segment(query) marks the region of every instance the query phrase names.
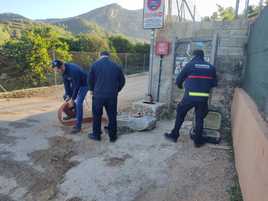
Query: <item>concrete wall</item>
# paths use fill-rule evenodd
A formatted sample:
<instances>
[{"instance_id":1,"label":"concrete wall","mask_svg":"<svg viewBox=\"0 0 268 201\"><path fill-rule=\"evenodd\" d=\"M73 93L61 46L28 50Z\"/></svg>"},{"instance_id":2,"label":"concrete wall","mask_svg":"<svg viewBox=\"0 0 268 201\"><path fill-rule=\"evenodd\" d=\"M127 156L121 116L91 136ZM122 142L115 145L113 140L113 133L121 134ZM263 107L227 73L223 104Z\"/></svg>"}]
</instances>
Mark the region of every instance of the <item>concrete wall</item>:
<instances>
[{"instance_id":1,"label":"concrete wall","mask_svg":"<svg viewBox=\"0 0 268 201\"><path fill-rule=\"evenodd\" d=\"M174 103L174 99L178 97L177 89L174 85L175 80L173 71L174 67L175 42L180 39L189 38L204 38L212 40L215 33L219 33L219 44L218 53L216 57L216 65L220 81L219 83L220 87L215 92L215 93L224 91L231 96L233 91L228 92L229 85L236 85L240 80L242 65L244 61L244 48L247 40L248 26L247 22L243 20L239 20L232 22L200 22L192 23L188 22L167 24L165 29L157 32L157 40L166 40L172 42L171 54L163 59L163 69L161 82L162 82L160 90L160 102L164 102L170 104ZM154 62L153 91L153 97L156 97L158 84L158 78L160 58L156 56ZM218 96L214 102L218 106L220 101L225 102L224 96L219 100ZM221 105L230 104L231 103L221 103ZM228 82L228 86L227 88L226 82Z\"/></svg>"},{"instance_id":2,"label":"concrete wall","mask_svg":"<svg viewBox=\"0 0 268 201\"><path fill-rule=\"evenodd\" d=\"M175 76L173 71L174 67L175 53L175 44L177 40L191 38L203 38L207 40L213 40L213 36L218 32L219 38L218 49L215 61L219 83L218 87L214 89L211 101L211 105L219 110L223 114L222 129L223 138L227 137L231 131L230 127L231 107L234 88L240 85L240 83L244 69L245 57L245 48L248 38L248 22L242 19L230 22L198 22L194 23L190 22L167 24L165 29L158 31L157 36L157 40L164 40L169 41L172 43L170 56L164 57L162 76L160 90L160 102L163 102L170 106L171 111L174 111L174 107L179 101L183 95L183 91L180 91L175 85ZM152 96L155 98L157 95L158 84L159 78L159 71L160 57L156 56L154 60Z\"/></svg>"},{"instance_id":3,"label":"concrete wall","mask_svg":"<svg viewBox=\"0 0 268 201\"><path fill-rule=\"evenodd\" d=\"M236 89L232 106L232 127L233 139L235 154L236 167L238 172L241 188L243 195L244 201L268 201L268 127L267 123L263 120L255 104L247 94L241 89Z\"/></svg>"}]
</instances>

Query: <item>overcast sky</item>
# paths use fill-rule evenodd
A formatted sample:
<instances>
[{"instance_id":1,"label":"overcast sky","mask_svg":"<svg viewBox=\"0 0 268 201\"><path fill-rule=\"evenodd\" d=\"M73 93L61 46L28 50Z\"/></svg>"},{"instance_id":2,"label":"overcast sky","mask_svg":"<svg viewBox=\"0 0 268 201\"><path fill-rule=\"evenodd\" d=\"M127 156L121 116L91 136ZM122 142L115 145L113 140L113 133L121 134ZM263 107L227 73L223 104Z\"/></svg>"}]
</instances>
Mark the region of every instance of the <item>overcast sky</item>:
<instances>
[{"instance_id":1,"label":"overcast sky","mask_svg":"<svg viewBox=\"0 0 268 201\"><path fill-rule=\"evenodd\" d=\"M70 17L78 15L89 11L93 9L113 3L118 3L123 7L129 9L141 9L143 6L143 0L40 0L0 0L0 13L6 12L10 12L17 13L29 18L33 19L56 18ZM188 0L197 4L197 15L198 17L211 15L216 9L216 3L225 6L235 6L235 0ZM241 0L241 10L243 9L245 4L245 0ZM256 4L259 0L250 0L250 4ZM173 0L174 6L176 5L175 0ZM175 8L174 12L175 14Z\"/></svg>"}]
</instances>

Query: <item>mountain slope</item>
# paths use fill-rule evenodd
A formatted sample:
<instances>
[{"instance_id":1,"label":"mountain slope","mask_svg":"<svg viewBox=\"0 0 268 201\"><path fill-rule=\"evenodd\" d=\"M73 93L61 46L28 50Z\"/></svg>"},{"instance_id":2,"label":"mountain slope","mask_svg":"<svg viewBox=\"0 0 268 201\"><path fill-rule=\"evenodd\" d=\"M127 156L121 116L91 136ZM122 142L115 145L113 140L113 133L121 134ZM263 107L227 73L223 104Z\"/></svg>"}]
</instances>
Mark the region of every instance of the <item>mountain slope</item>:
<instances>
[{"instance_id":1,"label":"mountain slope","mask_svg":"<svg viewBox=\"0 0 268 201\"><path fill-rule=\"evenodd\" d=\"M142 25L143 21L143 10L128 10L123 8L117 4L112 4L107 6L101 7L84 14L74 17L62 19L53 19L41 20L44 22L58 25L62 25L69 28L67 29L75 34L80 33L87 33L89 29L87 24L90 22L94 22L107 32L115 34L121 34L125 35L129 37L141 39L149 39L149 32L144 30Z\"/></svg>"},{"instance_id":2,"label":"mountain slope","mask_svg":"<svg viewBox=\"0 0 268 201\"><path fill-rule=\"evenodd\" d=\"M28 20L27 18L21 15L12 13L1 13L0 16L0 21L4 21L17 20Z\"/></svg>"},{"instance_id":3,"label":"mountain slope","mask_svg":"<svg viewBox=\"0 0 268 201\"><path fill-rule=\"evenodd\" d=\"M112 34L121 34L133 39L136 39L144 41L149 39L149 32L143 29L143 10L128 10L122 7L117 4L111 4L109 5L95 9L89 12L82 14L78 16L60 19L31 20L20 15L11 13L6 13L0 14L0 22L4 22L7 23L12 22L16 22L19 24L45 23L59 26L64 28L74 34L87 33L93 33L91 32L99 33L100 31L105 32Z\"/></svg>"}]
</instances>

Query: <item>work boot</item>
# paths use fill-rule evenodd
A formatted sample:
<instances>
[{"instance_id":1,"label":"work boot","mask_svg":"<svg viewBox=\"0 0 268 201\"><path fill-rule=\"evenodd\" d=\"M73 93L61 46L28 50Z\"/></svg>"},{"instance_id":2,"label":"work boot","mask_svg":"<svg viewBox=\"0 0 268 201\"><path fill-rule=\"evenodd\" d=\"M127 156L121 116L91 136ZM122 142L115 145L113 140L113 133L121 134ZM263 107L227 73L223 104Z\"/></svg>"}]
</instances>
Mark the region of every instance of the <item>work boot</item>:
<instances>
[{"instance_id":1,"label":"work boot","mask_svg":"<svg viewBox=\"0 0 268 201\"><path fill-rule=\"evenodd\" d=\"M88 135L89 139L97 141L101 141L101 136L100 135L96 135L96 134L91 133L89 134Z\"/></svg>"},{"instance_id":2,"label":"work boot","mask_svg":"<svg viewBox=\"0 0 268 201\"><path fill-rule=\"evenodd\" d=\"M114 136L110 137L110 142L113 143L117 141L117 136Z\"/></svg>"},{"instance_id":3,"label":"work boot","mask_svg":"<svg viewBox=\"0 0 268 201\"><path fill-rule=\"evenodd\" d=\"M71 129L71 134L77 134L81 132L81 128L73 127L72 131Z\"/></svg>"},{"instance_id":4,"label":"work boot","mask_svg":"<svg viewBox=\"0 0 268 201\"><path fill-rule=\"evenodd\" d=\"M205 139L201 137L197 138L195 138L194 141L194 145L196 148L200 148L204 146L206 143Z\"/></svg>"},{"instance_id":5,"label":"work boot","mask_svg":"<svg viewBox=\"0 0 268 201\"><path fill-rule=\"evenodd\" d=\"M177 143L177 139L179 138L171 133L165 133L164 135L166 139L172 142Z\"/></svg>"}]
</instances>

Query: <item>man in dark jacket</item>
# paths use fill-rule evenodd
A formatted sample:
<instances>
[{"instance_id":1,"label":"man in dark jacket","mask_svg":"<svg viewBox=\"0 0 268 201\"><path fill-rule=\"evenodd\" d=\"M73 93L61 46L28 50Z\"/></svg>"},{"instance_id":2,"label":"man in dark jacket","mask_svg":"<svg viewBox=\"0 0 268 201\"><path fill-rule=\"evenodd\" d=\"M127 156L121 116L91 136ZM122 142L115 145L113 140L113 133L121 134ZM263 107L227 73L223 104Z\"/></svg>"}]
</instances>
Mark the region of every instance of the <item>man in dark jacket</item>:
<instances>
[{"instance_id":1,"label":"man in dark jacket","mask_svg":"<svg viewBox=\"0 0 268 201\"><path fill-rule=\"evenodd\" d=\"M52 64L52 66L56 72L62 73L63 81L65 90L64 99L69 105L69 107L75 107L76 117L76 124L72 131L70 132L73 134L79 133L81 130L82 123L83 119L83 103L85 98L88 91L87 80L87 74L81 67L76 64L68 63L63 63L62 61L58 60L54 60Z\"/></svg>"},{"instance_id":2,"label":"man in dark jacket","mask_svg":"<svg viewBox=\"0 0 268 201\"><path fill-rule=\"evenodd\" d=\"M166 138L171 141L176 142L180 135L179 131L187 113L190 109L195 108L195 130L194 143L196 147L202 146L205 142L202 136L204 119L208 112L208 99L210 94L210 90L217 85L216 68L204 60L204 54L203 50L195 50L193 53L194 57L183 69L176 79L176 83L179 88L183 88L183 82L184 84L185 92L182 101L178 104L177 109L177 113L175 125L171 133L165 133Z\"/></svg>"},{"instance_id":3,"label":"man in dark jacket","mask_svg":"<svg viewBox=\"0 0 268 201\"><path fill-rule=\"evenodd\" d=\"M92 100L93 122L93 133L89 133L89 138L94 140L101 141L101 122L103 111L103 107L105 107L109 120L108 131L110 139L110 142L115 142L117 139L117 118L116 120L117 112L117 101L118 93L121 91L125 84L125 78L123 73L120 67L109 59L109 53L105 51L101 53L101 58L91 66L90 72L88 77L89 89L93 94Z\"/></svg>"}]
</instances>

